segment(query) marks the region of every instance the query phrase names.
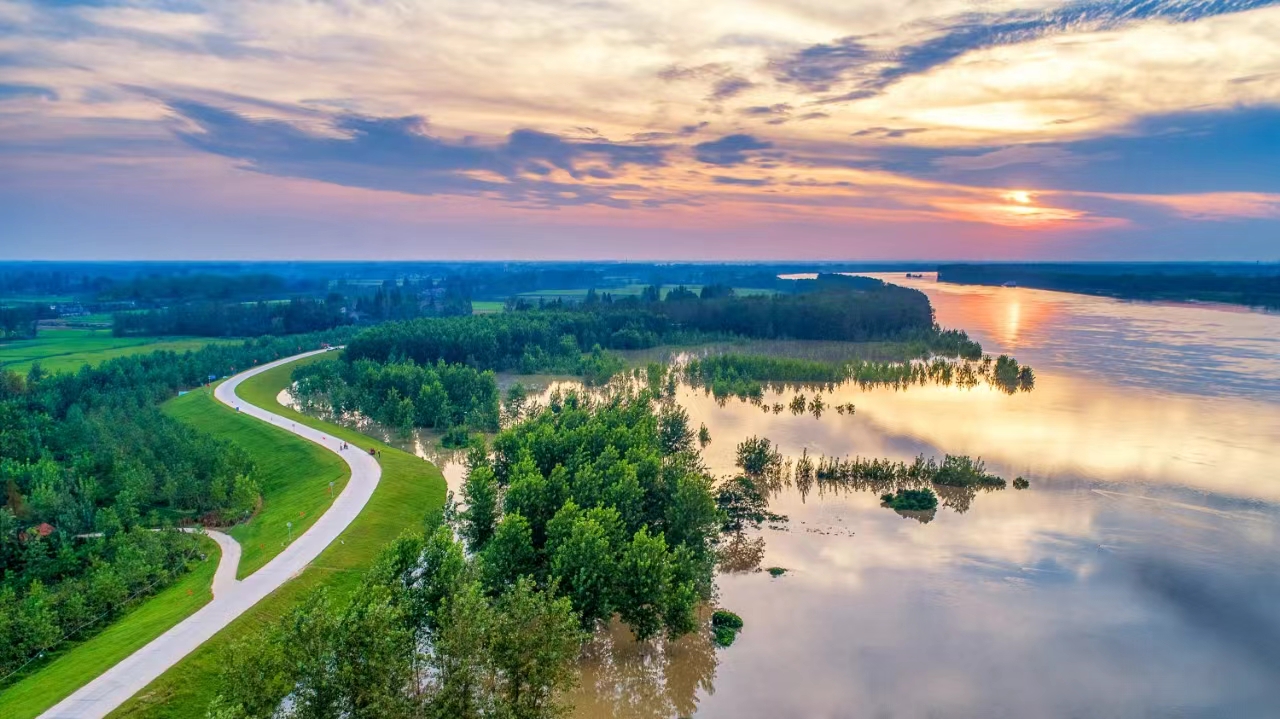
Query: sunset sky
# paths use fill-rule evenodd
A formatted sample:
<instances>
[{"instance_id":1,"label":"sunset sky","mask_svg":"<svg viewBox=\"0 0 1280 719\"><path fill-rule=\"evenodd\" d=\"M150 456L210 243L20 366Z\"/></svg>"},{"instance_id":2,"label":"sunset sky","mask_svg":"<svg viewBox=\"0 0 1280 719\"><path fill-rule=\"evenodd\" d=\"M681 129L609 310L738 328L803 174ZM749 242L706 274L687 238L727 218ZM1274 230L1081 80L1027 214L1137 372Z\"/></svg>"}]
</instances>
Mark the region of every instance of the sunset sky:
<instances>
[{"instance_id":1,"label":"sunset sky","mask_svg":"<svg viewBox=\"0 0 1280 719\"><path fill-rule=\"evenodd\" d=\"M1280 259L1280 0L1145 0L1058 2L1051 0L303 0L0 1L0 258L949 259Z\"/></svg>"}]
</instances>

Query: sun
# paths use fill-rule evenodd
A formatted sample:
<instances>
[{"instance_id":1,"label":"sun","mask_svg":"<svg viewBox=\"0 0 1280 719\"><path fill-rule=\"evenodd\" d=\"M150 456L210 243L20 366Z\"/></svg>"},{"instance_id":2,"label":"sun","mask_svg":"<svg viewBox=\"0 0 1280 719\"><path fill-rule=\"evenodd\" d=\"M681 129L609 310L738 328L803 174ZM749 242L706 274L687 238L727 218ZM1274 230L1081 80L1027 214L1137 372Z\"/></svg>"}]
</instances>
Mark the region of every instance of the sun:
<instances>
[{"instance_id":1,"label":"sun","mask_svg":"<svg viewBox=\"0 0 1280 719\"><path fill-rule=\"evenodd\" d=\"M1022 190L1012 190L1004 194L1005 199L1018 204L1027 205L1031 204L1033 200L1033 195L1030 191Z\"/></svg>"}]
</instances>

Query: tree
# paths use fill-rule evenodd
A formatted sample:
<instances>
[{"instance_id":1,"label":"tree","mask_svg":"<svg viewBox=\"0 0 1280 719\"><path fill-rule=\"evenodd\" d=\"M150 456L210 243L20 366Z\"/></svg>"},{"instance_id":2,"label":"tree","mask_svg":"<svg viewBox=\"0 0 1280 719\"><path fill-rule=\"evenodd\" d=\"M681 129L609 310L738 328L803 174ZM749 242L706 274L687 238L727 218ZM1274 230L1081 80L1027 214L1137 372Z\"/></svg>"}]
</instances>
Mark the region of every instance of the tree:
<instances>
[{"instance_id":1,"label":"tree","mask_svg":"<svg viewBox=\"0 0 1280 719\"><path fill-rule=\"evenodd\" d=\"M773 475L781 469L782 459L780 452L773 448L771 441L767 438L754 436L748 438L738 445L736 464L748 475L752 477L764 477Z\"/></svg>"},{"instance_id":2,"label":"tree","mask_svg":"<svg viewBox=\"0 0 1280 719\"><path fill-rule=\"evenodd\" d=\"M492 594L498 594L520 577L533 575L537 570L537 557L532 540L532 534L528 521L517 512L505 515L497 527L494 536L481 555L481 572L486 589Z\"/></svg>"},{"instance_id":3,"label":"tree","mask_svg":"<svg viewBox=\"0 0 1280 719\"><path fill-rule=\"evenodd\" d=\"M518 719L547 719L567 714L569 707L563 700L563 692L573 684L577 676L576 660L584 637L578 627L578 622L569 599L537 590L532 580L526 577L521 579L496 602L494 628L490 644L491 660L495 670L500 715Z\"/></svg>"},{"instance_id":4,"label":"tree","mask_svg":"<svg viewBox=\"0 0 1280 719\"><path fill-rule=\"evenodd\" d=\"M481 552L493 536L498 514L498 485L492 469L487 466L478 466L468 471L461 491L466 507L459 515L461 536L466 540L468 547L472 552Z\"/></svg>"},{"instance_id":5,"label":"tree","mask_svg":"<svg viewBox=\"0 0 1280 719\"><path fill-rule=\"evenodd\" d=\"M608 619L613 614L616 569L613 551L605 528L592 517L582 516L575 521L568 536L559 543L551 560L551 577L570 600L584 627L591 627L596 621Z\"/></svg>"},{"instance_id":6,"label":"tree","mask_svg":"<svg viewBox=\"0 0 1280 719\"><path fill-rule=\"evenodd\" d=\"M689 418L687 412L679 405L674 402L670 402L662 406L658 414L658 426L660 447L663 455L671 455L683 452L693 451L694 434L689 425Z\"/></svg>"},{"instance_id":7,"label":"tree","mask_svg":"<svg viewBox=\"0 0 1280 719\"><path fill-rule=\"evenodd\" d=\"M655 635L663 625L665 607L670 591L671 569L669 556L664 538L661 534L651 536L646 528L641 528L634 536L621 559L619 570L618 612L622 620L630 626L638 639L645 640Z\"/></svg>"},{"instance_id":8,"label":"tree","mask_svg":"<svg viewBox=\"0 0 1280 719\"><path fill-rule=\"evenodd\" d=\"M489 642L494 632L497 619L481 585L474 581L468 581L456 589L442 607L441 629L436 634L430 657L436 691L428 703L430 716L439 719L477 719L492 716L494 699L490 692Z\"/></svg>"}]
</instances>

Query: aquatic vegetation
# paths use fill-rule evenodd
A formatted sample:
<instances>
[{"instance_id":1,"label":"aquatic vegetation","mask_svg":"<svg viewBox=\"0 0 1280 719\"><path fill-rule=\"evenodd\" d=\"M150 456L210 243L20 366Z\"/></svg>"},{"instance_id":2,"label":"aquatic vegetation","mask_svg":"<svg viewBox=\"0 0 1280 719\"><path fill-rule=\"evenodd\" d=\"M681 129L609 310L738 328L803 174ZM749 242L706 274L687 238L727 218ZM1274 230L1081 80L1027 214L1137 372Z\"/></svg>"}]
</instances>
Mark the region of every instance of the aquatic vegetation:
<instances>
[{"instance_id":1,"label":"aquatic vegetation","mask_svg":"<svg viewBox=\"0 0 1280 719\"><path fill-rule=\"evenodd\" d=\"M835 362L760 355L726 354L690 360L678 371L692 386L703 388L717 398L735 396L752 400L763 400L766 391L782 392L791 389L812 388L831 389L844 382L855 382L860 388L891 387L899 390L931 384L972 388L984 383L1008 394L1034 390L1035 372L1028 366L1019 364L1015 358L1005 355L958 360L941 357L908 361L869 361ZM819 417L824 408L820 399L816 409L804 394L797 392L790 402L790 410L797 415L809 411Z\"/></svg>"},{"instance_id":2,"label":"aquatic vegetation","mask_svg":"<svg viewBox=\"0 0 1280 719\"><path fill-rule=\"evenodd\" d=\"M790 411L795 415L803 414L805 412L807 404L805 394L798 394L790 401Z\"/></svg>"},{"instance_id":3,"label":"aquatic vegetation","mask_svg":"<svg viewBox=\"0 0 1280 719\"><path fill-rule=\"evenodd\" d=\"M754 477L769 477L777 474L782 470L783 460L781 452L774 447L769 439L753 436L740 443L737 448L736 465L748 475Z\"/></svg>"},{"instance_id":4,"label":"aquatic vegetation","mask_svg":"<svg viewBox=\"0 0 1280 719\"><path fill-rule=\"evenodd\" d=\"M712 628L715 641L720 647L728 647L735 641L738 632L742 630L744 623L740 616L732 612L721 609L714 612L712 616Z\"/></svg>"},{"instance_id":5,"label":"aquatic vegetation","mask_svg":"<svg viewBox=\"0 0 1280 719\"><path fill-rule=\"evenodd\" d=\"M744 626L744 622L740 616L733 612L722 609L717 609L712 616L712 625L716 627L726 627L735 631L741 630Z\"/></svg>"},{"instance_id":6,"label":"aquatic vegetation","mask_svg":"<svg viewBox=\"0 0 1280 719\"><path fill-rule=\"evenodd\" d=\"M713 627L713 633L716 644L721 647L727 647L732 645L736 638L737 633L733 630L726 627Z\"/></svg>"},{"instance_id":7,"label":"aquatic vegetation","mask_svg":"<svg viewBox=\"0 0 1280 719\"><path fill-rule=\"evenodd\" d=\"M927 511L936 509L938 505L938 497L931 489L903 489L896 493L887 493L880 496L883 505L898 511Z\"/></svg>"},{"instance_id":8,"label":"aquatic vegetation","mask_svg":"<svg viewBox=\"0 0 1280 719\"><path fill-rule=\"evenodd\" d=\"M468 447L472 440L472 435L465 426L460 425L456 425L447 429L442 435L440 441L445 448L456 449Z\"/></svg>"},{"instance_id":9,"label":"aquatic vegetation","mask_svg":"<svg viewBox=\"0 0 1280 719\"><path fill-rule=\"evenodd\" d=\"M787 521L786 517L769 511L768 486L762 479L745 476L741 476L724 481L719 488L715 499L717 508L723 517L722 529L727 532L740 532L749 527L757 527L766 521L773 522Z\"/></svg>"},{"instance_id":10,"label":"aquatic vegetation","mask_svg":"<svg viewBox=\"0 0 1280 719\"><path fill-rule=\"evenodd\" d=\"M1004 479L986 472L985 464L980 457L976 459L965 456L945 455L943 463L934 474L932 480L934 484L957 487L981 486L1003 488L1006 483Z\"/></svg>"}]
</instances>

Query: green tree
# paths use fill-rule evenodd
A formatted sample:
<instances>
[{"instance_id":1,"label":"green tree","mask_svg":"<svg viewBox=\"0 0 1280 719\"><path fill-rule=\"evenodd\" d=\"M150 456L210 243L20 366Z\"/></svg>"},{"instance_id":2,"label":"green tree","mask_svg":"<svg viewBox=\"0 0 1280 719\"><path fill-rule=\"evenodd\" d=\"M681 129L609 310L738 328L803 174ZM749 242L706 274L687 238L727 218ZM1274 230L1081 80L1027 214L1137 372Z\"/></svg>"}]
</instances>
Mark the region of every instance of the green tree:
<instances>
[{"instance_id":1,"label":"green tree","mask_svg":"<svg viewBox=\"0 0 1280 719\"><path fill-rule=\"evenodd\" d=\"M568 537L559 542L551 559L551 577L570 600L574 609L579 613L584 627L591 627L596 621L608 619L613 614L614 604L616 567L615 557L606 528L592 517L582 516L574 523Z\"/></svg>"},{"instance_id":2,"label":"green tree","mask_svg":"<svg viewBox=\"0 0 1280 719\"><path fill-rule=\"evenodd\" d=\"M517 512L505 515L498 525L493 538L481 553L481 572L486 589L496 595L512 584L520 577L534 575L537 570L537 554L532 541L532 534L528 521Z\"/></svg>"},{"instance_id":3,"label":"green tree","mask_svg":"<svg viewBox=\"0 0 1280 719\"><path fill-rule=\"evenodd\" d=\"M495 670L499 715L516 719L549 719L567 714L570 708L564 700L564 693L577 679L577 659L584 636L578 628L578 621L568 597L554 597L552 593L538 591L530 578L522 578L496 602L494 614L496 618L489 646L492 664Z\"/></svg>"},{"instance_id":4,"label":"green tree","mask_svg":"<svg viewBox=\"0 0 1280 719\"><path fill-rule=\"evenodd\" d=\"M457 588L442 608L441 628L436 635L430 656L435 691L429 700L429 715L437 719L477 719L492 716L494 700L490 690L489 642L495 630L496 617L481 585L473 580Z\"/></svg>"},{"instance_id":5,"label":"green tree","mask_svg":"<svg viewBox=\"0 0 1280 719\"><path fill-rule=\"evenodd\" d=\"M670 560L665 541L662 535L650 535L647 528L641 528L635 535L623 554L619 566L619 590L617 594L618 613L623 621L629 625L638 639L645 640L655 635L662 627L664 620L664 611L670 591L671 573Z\"/></svg>"},{"instance_id":6,"label":"green tree","mask_svg":"<svg viewBox=\"0 0 1280 719\"><path fill-rule=\"evenodd\" d=\"M498 511L498 485L492 469L487 466L480 466L469 470L462 488L462 495L467 507L459 514L460 528L459 533L466 541L471 552L480 552L492 538L497 521Z\"/></svg>"}]
</instances>

